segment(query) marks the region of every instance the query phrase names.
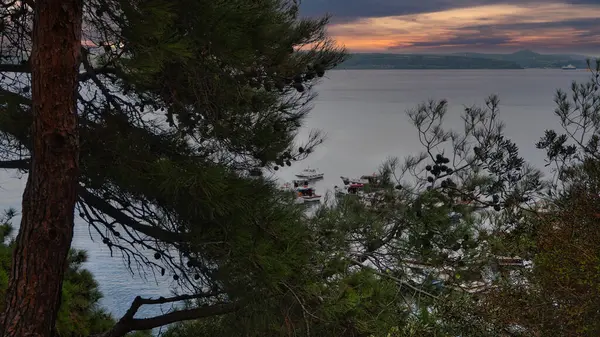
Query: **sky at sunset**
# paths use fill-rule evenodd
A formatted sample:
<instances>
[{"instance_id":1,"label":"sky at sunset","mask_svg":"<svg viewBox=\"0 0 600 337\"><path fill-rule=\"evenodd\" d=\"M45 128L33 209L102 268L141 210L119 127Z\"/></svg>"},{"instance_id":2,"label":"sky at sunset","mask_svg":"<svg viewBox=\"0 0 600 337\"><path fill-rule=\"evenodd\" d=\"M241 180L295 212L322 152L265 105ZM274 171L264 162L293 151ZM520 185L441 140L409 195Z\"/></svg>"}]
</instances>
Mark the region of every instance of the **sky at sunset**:
<instances>
[{"instance_id":1,"label":"sky at sunset","mask_svg":"<svg viewBox=\"0 0 600 337\"><path fill-rule=\"evenodd\" d=\"M600 0L575 0L569 1L535 0L330 0L302 0L300 9L304 16L316 17L328 13L332 16L328 33L352 52L379 52L416 53L473 51L478 52L512 52L522 49L529 49L544 53L577 53L600 57Z\"/></svg>"}]
</instances>

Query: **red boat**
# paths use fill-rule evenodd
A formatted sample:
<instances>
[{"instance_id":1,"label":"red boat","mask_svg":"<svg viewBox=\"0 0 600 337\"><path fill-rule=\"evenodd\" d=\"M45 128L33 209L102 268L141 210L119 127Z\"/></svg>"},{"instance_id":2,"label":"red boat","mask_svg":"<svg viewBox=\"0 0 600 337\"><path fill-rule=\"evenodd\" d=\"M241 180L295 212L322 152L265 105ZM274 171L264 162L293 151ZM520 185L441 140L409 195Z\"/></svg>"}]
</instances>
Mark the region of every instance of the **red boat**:
<instances>
[{"instance_id":1,"label":"red boat","mask_svg":"<svg viewBox=\"0 0 600 337\"><path fill-rule=\"evenodd\" d=\"M320 201L322 196L315 193L315 192L314 188L305 186L297 188L298 197L302 199L306 202L311 202Z\"/></svg>"}]
</instances>

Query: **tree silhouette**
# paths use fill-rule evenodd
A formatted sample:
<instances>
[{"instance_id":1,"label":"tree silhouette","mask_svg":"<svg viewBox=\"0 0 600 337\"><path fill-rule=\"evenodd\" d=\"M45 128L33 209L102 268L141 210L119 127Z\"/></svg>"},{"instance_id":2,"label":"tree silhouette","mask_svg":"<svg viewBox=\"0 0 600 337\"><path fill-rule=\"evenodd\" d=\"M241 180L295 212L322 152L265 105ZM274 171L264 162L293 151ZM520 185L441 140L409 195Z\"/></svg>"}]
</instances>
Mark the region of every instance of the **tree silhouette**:
<instances>
[{"instance_id":1,"label":"tree silhouette","mask_svg":"<svg viewBox=\"0 0 600 337\"><path fill-rule=\"evenodd\" d=\"M85 1L78 97L78 112L81 148L77 212L111 251L120 252L134 271L163 280L172 279L177 287L178 296L158 299L136 298L127 312L105 336L120 336L133 330L148 329L178 321L206 317L237 310L248 303L279 296L272 286L291 278L290 270L305 269L309 256L305 253L285 250L290 241L307 242L310 232L299 210L283 201L270 178L250 176L304 158L321 140L319 133L314 131L304 144L296 144L294 139L310 106L313 84L345 57L342 50L336 48L323 32L328 19L299 19L297 3L277 0L200 2L196 1L136 1ZM2 111L0 118L2 167L29 171L33 140L29 131L32 121L30 72L31 22L36 6L15 2L2 7L3 26L1 32ZM194 299L200 302L199 306L144 319L134 318L139 306L184 301Z\"/></svg>"}]
</instances>

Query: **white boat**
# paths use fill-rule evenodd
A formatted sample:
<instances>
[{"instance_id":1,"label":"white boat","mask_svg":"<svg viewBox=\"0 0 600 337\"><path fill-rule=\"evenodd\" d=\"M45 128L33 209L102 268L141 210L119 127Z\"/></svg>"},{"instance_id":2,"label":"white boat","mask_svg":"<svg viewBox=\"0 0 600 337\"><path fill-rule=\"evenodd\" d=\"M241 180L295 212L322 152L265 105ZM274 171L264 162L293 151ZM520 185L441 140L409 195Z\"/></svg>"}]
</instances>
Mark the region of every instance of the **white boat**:
<instances>
[{"instance_id":1,"label":"white boat","mask_svg":"<svg viewBox=\"0 0 600 337\"><path fill-rule=\"evenodd\" d=\"M301 199L305 202L320 202L321 198L321 196L319 195L315 195L311 196L303 196Z\"/></svg>"},{"instance_id":2,"label":"white boat","mask_svg":"<svg viewBox=\"0 0 600 337\"><path fill-rule=\"evenodd\" d=\"M562 70L576 70L577 68L571 64L570 64L566 66L564 66L563 65Z\"/></svg>"},{"instance_id":3,"label":"white boat","mask_svg":"<svg viewBox=\"0 0 600 337\"><path fill-rule=\"evenodd\" d=\"M307 168L300 172L301 173L296 174L296 177L302 178L306 180L315 180L320 179L324 177L324 173L320 172L316 169Z\"/></svg>"},{"instance_id":4,"label":"white boat","mask_svg":"<svg viewBox=\"0 0 600 337\"><path fill-rule=\"evenodd\" d=\"M316 194L314 188L305 186L306 187L301 187L297 188L298 198L304 200L304 202L315 202L320 201L322 196Z\"/></svg>"}]
</instances>

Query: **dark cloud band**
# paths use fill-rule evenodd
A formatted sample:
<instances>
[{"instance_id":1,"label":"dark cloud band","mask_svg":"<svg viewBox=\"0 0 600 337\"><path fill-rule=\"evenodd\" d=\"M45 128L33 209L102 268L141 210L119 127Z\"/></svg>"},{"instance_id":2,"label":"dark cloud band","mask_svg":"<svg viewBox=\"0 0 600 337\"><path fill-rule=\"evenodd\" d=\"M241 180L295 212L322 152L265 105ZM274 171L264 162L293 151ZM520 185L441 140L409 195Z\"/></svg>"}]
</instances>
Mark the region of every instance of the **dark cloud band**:
<instances>
[{"instance_id":1,"label":"dark cloud band","mask_svg":"<svg viewBox=\"0 0 600 337\"><path fill-rule=\"evenodd\" d=\"M302 15L312 17L318 17L328 14L332 15L333 22L347 22L362 18L390 16L425 13L447 10L457 8L462 8L485 5L500 4L517 4L521 5L526 4L539 4L548 3L550 0L302 0L300 8ZM600 0L565 0L564 2L570 4L577 4L600 5Z\"/></svg>"}]
</instances>

